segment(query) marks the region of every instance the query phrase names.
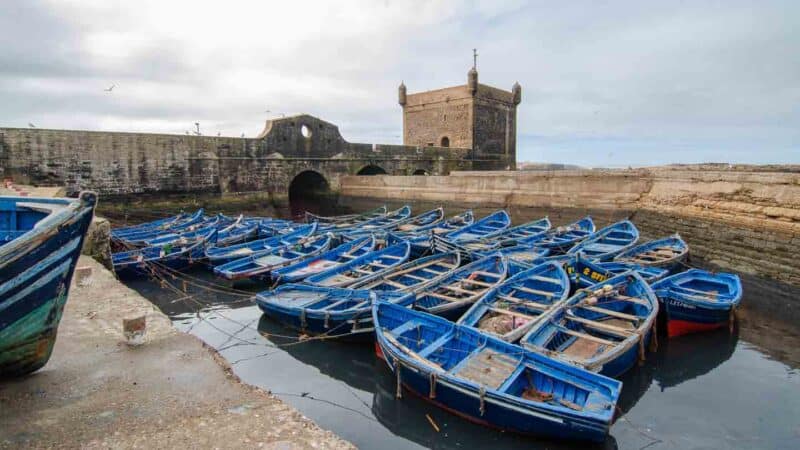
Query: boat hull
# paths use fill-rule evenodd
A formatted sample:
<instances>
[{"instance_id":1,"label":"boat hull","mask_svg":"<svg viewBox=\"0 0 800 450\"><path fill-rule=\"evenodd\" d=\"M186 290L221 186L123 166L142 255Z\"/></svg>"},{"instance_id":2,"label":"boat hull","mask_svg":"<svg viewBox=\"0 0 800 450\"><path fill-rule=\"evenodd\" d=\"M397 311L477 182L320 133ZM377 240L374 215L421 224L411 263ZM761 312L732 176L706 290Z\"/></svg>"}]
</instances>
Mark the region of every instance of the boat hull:
<instances>
[{"instance_id":1,"label":"boat hull","mask_svg":"<svg viewBox=\"0 0 800 450\"><path fill-rule=\"evenodd\" d=\"M82 201L85 206L78 210L72 217L52 228L53 234L46 229L40 234L44 239L32 239L5 261L0 261L2 270L0 277L0 377L19 376L35 371L45 365L49 359L57 336L57 330L68 296L70 284L86 232L92 219L96 196L90 193L82 194Z\"/></svg>"},{"instance_id":2,"label":"boat hull","mask_svg":"<svg viewBox=\"0 0 800 450\"><path fill-rule=\"evenodd\" d=\"M729 325L732 319L732 307L715 309L705 308L701 305L690 304L673 298L661 298L667 317L667 331L670 338L688 334L712 330L722 328Z\"/></svg>"},{"instance_id":3,"label":"boat hull","mask_svg":"<svg viewBox=\"0 0 800 450\"><path fill-rule=\"evenodd\" d=\"M409 392L451 413L476 423L489 427L526 435L551 437L560 439L585 440L601 442L605 440L610 427L606 424L591 423L577 418L557 417L524 409L495 398L489 392L485 395L483 403L477 392L451 381L439 379L431 386L431 377L425 372L401 363L400 354L396 353L379 338L377 344L382 357L401 385Z\"/></svg>"},{"instance_id":4,"label":"boat hull","mask_svg":"<svg viewBox=\"0 0 800 450\"><path fill-rule=\"evenodd\" d=\"M374 327L370 308L360 313L341 317L330 316L326 318L323 314L309 314L305 316L298 315L296 311L282 308L270 303L257 300L258 305L262 312L270 318L288 327L313 336L322 336L356 342L374 342Z\"/></svg>"}]
</instances>

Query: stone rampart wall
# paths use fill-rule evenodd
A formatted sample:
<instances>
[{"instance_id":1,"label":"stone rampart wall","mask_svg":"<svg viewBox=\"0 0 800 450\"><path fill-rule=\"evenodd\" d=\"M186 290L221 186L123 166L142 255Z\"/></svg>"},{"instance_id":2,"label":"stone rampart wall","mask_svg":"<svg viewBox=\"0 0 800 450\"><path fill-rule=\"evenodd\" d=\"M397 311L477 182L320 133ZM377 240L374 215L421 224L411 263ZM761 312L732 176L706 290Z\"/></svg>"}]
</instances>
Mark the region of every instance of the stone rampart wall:
<instances>
[{"instance_id":1,"label":"stone rampart wall","mask_svg":"<svg viewBox=\"0 0 800 450\"><path fill-rule=\"evenodd\" d=\"M340 178L342 196L445 203L449 205L505 207L511 209L532 208L550 215L556 224L561 211L569 211L569 218L589 213L613 217L631 217L646 237L654 238L678 232L690 243L692 254L720 267L742 273L767 277L800 286L800 167L782 167L699 165L621 170L589 170L521 172L455 172L446 177L408 177L386 176Z\"/></svg>"}]
</instances>

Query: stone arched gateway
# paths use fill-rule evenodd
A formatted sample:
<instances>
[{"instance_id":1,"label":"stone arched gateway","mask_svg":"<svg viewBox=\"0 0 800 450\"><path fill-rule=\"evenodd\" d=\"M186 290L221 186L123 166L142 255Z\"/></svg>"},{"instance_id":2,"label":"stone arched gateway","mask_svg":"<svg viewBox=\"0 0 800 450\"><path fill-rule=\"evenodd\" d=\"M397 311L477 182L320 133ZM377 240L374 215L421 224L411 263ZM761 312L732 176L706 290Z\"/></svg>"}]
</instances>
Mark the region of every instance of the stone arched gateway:
<instances>
[{"instance_id":1,"label":"stone arched gateway","mask_svg":"<svg viewBox=\"0 0 800 450\"><path fill-rule=\"evenodd\" d=\"M368 164L360 169L355 175L383 175L387 174L387 171L381 167L374 164Z\"/></svg>"},{"instance_id":2,"label":"stone arched gateway","mask_svg":"<svg viewBox=\"0 0 800 450\"><path fill-rule=\"evenodd\" d=\"M331 187L327 179L321 173L314 170L304 170L295 175L289 184L288 191L289 205L293 216L301 214L306 211L317 212L326 212L325 208L333 194Z\"/></svg>"}]
</instances>

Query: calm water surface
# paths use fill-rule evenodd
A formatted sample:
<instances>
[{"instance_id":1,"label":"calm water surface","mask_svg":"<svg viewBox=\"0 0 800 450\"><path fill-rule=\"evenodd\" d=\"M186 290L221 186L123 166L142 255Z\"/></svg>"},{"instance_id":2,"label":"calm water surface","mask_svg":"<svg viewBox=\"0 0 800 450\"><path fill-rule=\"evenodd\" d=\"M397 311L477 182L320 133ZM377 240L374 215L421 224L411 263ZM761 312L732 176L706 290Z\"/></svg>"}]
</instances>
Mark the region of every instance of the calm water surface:
<instances>
[{"instance_id":1,"label":"calm water surface","mask_svg":"<svg viewBox=\"0 0 800 450\"><path fill-rule=\"evenodd\" d=\"M235 373L245 382L270 391L322 426L363 448L385 450L415 448L459 449L559 449L563 448L686 449L709 449L800 448L800 332L795 324L789 325L746 307L750 304L785 304L796 301L797 293L765 288L770 284L764 280L748 281L741 320L732 335L727 330L681 337L669 341L661 337L657 352L648 354L647 362L621 377L624 385L619 405L621 413L605 443L598 445L548 441L508 434L479 426L449 414L406 392L401 400L395 399L395 380L384 363L376 358L372 346L328 341L298 341L296 333L264 317L246 292L231 295L201 287L215 282L207 270L196 269L189 273L188 295L144 279L129 284L172 317L175 326L204 340L229 361ZM310 204L297 205L279 214L295 216L308 207L326 215L344 212L331 206ZM434 430L425 415L433 419L441 430ZM363 205L364 210L378 205Z\"/></svg>"},{"instance_id":2,"label":"calm water surface","mask_svg":"<svg viewBox=\"0 0 800 450\"><path fill-rule=\"evenodd\" d=\"M189 283L188 296L144 279L129 284L168 314L179 329L194 334L219 351L231 364L234 371L243 381L273 392L324 428L329 429L362 448L400 449L411 448L552 448L595 448L585 444L545 441L503 433L476 425L447 413L406 392L401 400L395 399L395 382L385 364L376 358L372 346L328 341L298 341L296 333L264 317L246 296L219 294ZM738 448L800 448L800 385L798 347L800 340L778 322L746 315L732 335L726 330L668 340L662 338L657 352L648 354L647 362L626 374L620 406L622 414L613 427L607 441L596 448ZM200 285L203 280L214 281L205 269L190 272ZM441 429L437 433L425 417L428 413Z\"/></svg>"}]
</instances>

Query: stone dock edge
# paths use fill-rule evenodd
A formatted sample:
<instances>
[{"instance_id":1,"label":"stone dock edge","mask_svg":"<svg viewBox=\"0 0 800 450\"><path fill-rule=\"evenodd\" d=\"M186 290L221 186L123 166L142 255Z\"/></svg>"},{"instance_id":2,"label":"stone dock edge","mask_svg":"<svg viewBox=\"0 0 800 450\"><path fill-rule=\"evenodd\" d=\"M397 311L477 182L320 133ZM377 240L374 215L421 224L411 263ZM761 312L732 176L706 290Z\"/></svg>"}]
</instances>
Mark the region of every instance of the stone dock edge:
<instances>
[{"instance_id":1,"label":"stone dock edge","mask_svg":"<svg viewBox=\"0 0 800 450\"><path fill-rule=\"evenodd\" d=\"M48 364L38 372L23 378L0 380L0 448L176 448L351 449L353 445L319 426L296 410L271 394L241 381L224 358L196 337L176 330L168 318L146 299L116 279L112 273L92 258L84 255L77 263L82 272L91 271L90 279L80 285L74 280L61 324L54 352ZM126 345L122 329L122 319L146 315L146 341L140 347Z\"/></svg>"}]
</instances>

